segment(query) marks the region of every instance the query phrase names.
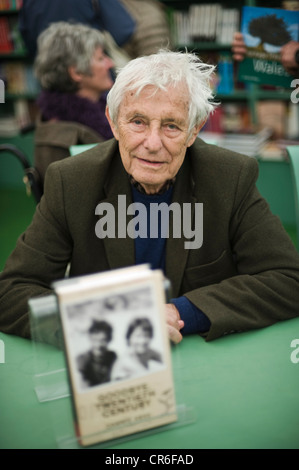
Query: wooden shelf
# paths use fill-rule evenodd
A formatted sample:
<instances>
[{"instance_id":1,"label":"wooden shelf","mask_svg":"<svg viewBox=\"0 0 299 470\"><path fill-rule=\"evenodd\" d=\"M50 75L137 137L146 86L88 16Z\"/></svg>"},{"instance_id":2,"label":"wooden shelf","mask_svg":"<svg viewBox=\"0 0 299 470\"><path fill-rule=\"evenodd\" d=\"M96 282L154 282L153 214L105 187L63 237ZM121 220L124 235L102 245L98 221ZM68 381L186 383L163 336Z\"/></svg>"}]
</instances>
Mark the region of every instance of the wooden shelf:
<instances>
[{"instance_id":1,"label":"wooden shelf","mask_svg":"<svg viewBox=\"0 0 299 470\"><path fill-rule=\"evenodd\" d=\"M17 99L24 99L31 100L36 99L37 95L36 93L24 92L26 93L6 93L5 98L7 99L5 100L13 101Z\"/></svg>"}]
</instances>

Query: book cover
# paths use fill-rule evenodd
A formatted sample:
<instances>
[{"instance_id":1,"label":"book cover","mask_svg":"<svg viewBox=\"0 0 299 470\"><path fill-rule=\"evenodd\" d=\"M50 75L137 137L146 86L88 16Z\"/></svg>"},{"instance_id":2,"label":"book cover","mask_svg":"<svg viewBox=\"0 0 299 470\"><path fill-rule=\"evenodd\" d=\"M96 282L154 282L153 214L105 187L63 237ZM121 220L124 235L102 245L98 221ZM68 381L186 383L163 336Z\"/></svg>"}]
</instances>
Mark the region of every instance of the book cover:
<instances>
[{"instance_id":1,"label":"book cover","mask_svg":"<svg viewBox=\"0 0 299 470\"><path fill-rule=\"evenodd\" d=\"M294 77L288 74L284 68L280 60L280 51L282 46L292 40L299 41L298 29L299 25L299 11L293 11L274 8L252 7L242 7L242 14L241 29L247 49L247 53L244 59L239 65L238 79L241 81L246 81L258 84L264 84L284 87L289 88Z\"/></svg>"},{"instance_id":2,"label":"book cover","mask_svg":"<svg viewBox=\"0 0 299 470\"><path fill-rule=\"evenodd\" d=\"M170 348L164 310L165 306L164 277L160 270L151 270L144 265L135 267L118 269L107 273L93 274L57 282L53 286L57 296L65 347L65 352L74 413L74 425L78 442L83 446L87 446L168 424L177 420L174 388L171 363Z\"/></svg>"}]
</instances>

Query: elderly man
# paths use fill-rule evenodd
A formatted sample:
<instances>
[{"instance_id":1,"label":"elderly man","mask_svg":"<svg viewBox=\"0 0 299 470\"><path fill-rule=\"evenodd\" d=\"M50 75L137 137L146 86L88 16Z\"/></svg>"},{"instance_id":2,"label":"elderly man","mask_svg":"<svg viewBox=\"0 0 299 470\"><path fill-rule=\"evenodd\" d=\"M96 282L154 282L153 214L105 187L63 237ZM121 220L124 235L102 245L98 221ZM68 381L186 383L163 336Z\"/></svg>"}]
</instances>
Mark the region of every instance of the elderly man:
<instances>
[{"instance_id":1,"label":"elderly man","mask_svg":"<svg viewBox=\"0 0 299 470\"><path fill-rule=\"evenodd\" d=\"M198 333L211 340L229 333L263 327L298 315L299 295L299 256L277 217L273 215L255 185L259 167L254 159L205 143L197 137L200 129L214 108L209 84L215 67L200 62L194 54L163 51L157 54L133 60L122 69L108 95L107 114L115 139L102 143L81 155L52 164L47 171L44 196L38 206L32 223L18 241L16 248L8 260L0 281L0 327L3 332L30 337L27 307L28 298L49 293L52 281L63 277L69 262L71 277L145 262L163 270L172 283L172 299L165 307L170 339L177 344L185 334ZM158 205L180 207L184 226L180 236L178 226L169 223L169 231L163 229L163 216L152 231L151 209ZM111 221L107 214L115 214L115 230L111 229ZM138 211L145 217L132 219ZM190 241L191 235L198 240L193 246ZM127 231L122 225L126 215Z\"/></svg>"}]
</instances>

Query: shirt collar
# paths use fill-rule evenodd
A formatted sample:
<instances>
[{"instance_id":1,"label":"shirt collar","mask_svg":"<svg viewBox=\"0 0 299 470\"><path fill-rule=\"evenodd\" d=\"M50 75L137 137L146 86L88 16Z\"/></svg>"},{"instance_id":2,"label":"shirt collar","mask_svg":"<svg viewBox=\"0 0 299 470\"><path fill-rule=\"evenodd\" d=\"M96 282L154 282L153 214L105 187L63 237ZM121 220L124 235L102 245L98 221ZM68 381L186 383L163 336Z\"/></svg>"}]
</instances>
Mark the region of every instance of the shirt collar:
<instances>
[{"instance_id":1,"label":"shirt collar","mask_svg":"<svg viewBox=\"0 0 299 470\"><path fill-rule=\"evenodd\" d=\"M174 185L176 177L175 179L175 177L171 179L166 181L162 188L156 193L154 194L159 195L164 194L170 187ZM131 185L141 193L144 194L146 194L146 192L140 183L135 180L132 175L128 175Z\"/></svg>"}]
</instances>

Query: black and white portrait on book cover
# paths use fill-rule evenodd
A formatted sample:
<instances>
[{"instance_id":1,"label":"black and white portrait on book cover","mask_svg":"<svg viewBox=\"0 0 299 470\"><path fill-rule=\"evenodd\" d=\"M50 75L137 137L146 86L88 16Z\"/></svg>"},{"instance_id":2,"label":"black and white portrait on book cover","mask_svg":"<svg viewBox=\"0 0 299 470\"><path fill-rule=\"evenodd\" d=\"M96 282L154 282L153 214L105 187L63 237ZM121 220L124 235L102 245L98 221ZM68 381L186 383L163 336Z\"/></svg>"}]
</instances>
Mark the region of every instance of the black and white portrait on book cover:
<instances>
[{"instance_id":1,"label":"black and white portrait on book cover","mask_svg":"<svg viewBox=\"0 0 299 470\"><path fill-rule=\"evenodd\" d=\"M59 282L54 285L58 300L65 346L65 352L73 406L76 435L79 443L86 446L177 421L175 395L172 373L170 347L165 319L165 296L162 272L158 270L129 268L121 272L120 276L93 276L86 276L70 282Z\"/></svg>"}]
</instances>

